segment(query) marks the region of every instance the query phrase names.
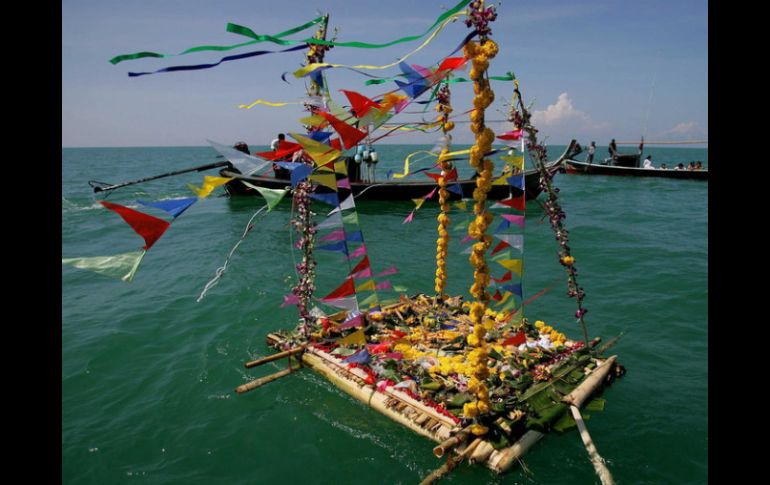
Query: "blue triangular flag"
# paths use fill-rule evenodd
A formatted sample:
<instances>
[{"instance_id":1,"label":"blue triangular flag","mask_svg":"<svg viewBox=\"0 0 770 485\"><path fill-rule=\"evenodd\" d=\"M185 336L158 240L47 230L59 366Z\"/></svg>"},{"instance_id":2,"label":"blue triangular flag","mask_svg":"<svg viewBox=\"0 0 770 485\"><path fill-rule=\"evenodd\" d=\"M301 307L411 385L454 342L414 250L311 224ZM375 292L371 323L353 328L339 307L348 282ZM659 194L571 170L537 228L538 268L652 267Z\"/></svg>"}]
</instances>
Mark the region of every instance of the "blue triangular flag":
<instances>
[{"instance_id":1,"label":"blue triangular flag","mask_svg":"<svg viewBox=\"0 0 770 485\"><path fill-rule=\"evenodd\" d=\"M304 163L292 162L273 162L277 165L283 168L285 168L289 170L293 170L301 166L305 165Z\"/></svg>"},{"instance_id":2,"label":"blue triangular flag","mask_svg":"<svg viewBox=\"0 0 770 485\"><path fill-rule=\"evenodd\" d=\"M522 189L524 189L524 176L523 174L521 175L517 175L509 177L505 180L507 181L509 185Z\"/></svg>"},{"instance_id":3,"label":"blue triangular flag","mask_svg":"<svg viewBox=\"0 0 770 485\"><path fill-rule=\"evenodd\" d=\"M455 193L463 197L463 193L462 188L458 182L454 184L446 187L447 190L451 192Z\"/></svg>"},{"instance_id":4,"label":"blue triangular flag","mask_svg":"<svg viewBox=\"0 0 770 485\"><path fill-rule=\"evenodd\" d=\"M143 205L159 208L167 212L175 218L182 214L189 207L198 200L198 197L192 197L190 198L176 199L153 202L146 202L139 200L137 202Z\"/></svg>"},{"instance_id":5,"label":"blue triangular flag","mask_svg":"<svg viewBox=\"0 0 770 485\"><path fill-rule=\"evenodd\" d=\"M337 193L322 193L324 194L312 193L310 197L328 204L335 207L339 205L339 199Z\"/></svg>"},{"instance_id":6,"label":"blue triangular flag","mask_svg":"<svg viewBox=\"0 0 770 485\"><path fill-rule=\"evenodd\" d=\"M307 178L307 176L311 174L314 168L304 164L299 164L301 165L292 170L290 175L292 188Z\"/></svg>"},{"instance_id":7,"label":"blue triangular flag","mask_svg":"<svg viewBox=\"0 0 770 485\"><path fill-rule=\"evenodd\" d=\"M363 237L362 232L361 230L350 233L346 235L346 240L352 242L363 242Z\"/></svg>"},{"instance_id":8,"label":"blue triangular flag","mask_svg":"<svg viewBox=\"0 0 770 485\"><path fill-rule=\"evenodd\" d=\"M516 284L502 285L502 288L506 290L511 292L516 295L520 298L522 298L522 286L520 282Z\"/></svg>"},{"instance_id":9,"label":"blue triangular flag","mask_svg":"<svg viewBox=\"0 0 770 485\"><path fill-rule=\"evenodd\" d=\"M360 351L344 359L347 363L354 363L365 364L370 361L370 355L367 349L365 348Z\"/></svg>"},{"instance_id":10,"label":"blue triangular flag","mask_svg":"<svg viewBox=\"0 0 770 485\"><path fill-rule=\"evenodd\" d=\"M509 220L503 219L500 223L496 229L494 230L494 234L496 234L500 232L509 228L511 224Z\"/></svg>"},{"instance_id":11,"label":"blue triangular flag","mask_svg":"<svg viewBox=\"0 0 770 485\"><path fill-rule=\"evenodd\" d=\"M311 138L316 141L323 142L324 142L330 138L333 133L331 132L317 131L313 131L315 132L310 133L310 138Z\"/></svg>"},{"instance_id":12,"label":"blue triangular flag","mask_svg":"<svg viewBox=\"0 0 770 485\"><path fill-rule=\"evenodd\" d=\"M338 251L342 252L348 256L348 250L347 245L345 241L341 241L339 242L322 246L317 246L316 249L326 250L333 251Z\"/></svg>"}]
</instances>

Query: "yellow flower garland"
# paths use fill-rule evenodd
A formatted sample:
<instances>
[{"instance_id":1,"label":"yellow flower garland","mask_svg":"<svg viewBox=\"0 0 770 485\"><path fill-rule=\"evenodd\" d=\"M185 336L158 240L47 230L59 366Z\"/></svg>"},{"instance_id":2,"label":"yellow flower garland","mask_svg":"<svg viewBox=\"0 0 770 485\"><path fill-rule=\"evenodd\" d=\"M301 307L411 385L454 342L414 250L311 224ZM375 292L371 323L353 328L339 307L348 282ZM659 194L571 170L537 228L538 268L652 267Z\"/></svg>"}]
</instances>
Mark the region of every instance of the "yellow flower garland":
<instances>
[{"instance_id":1,"label":"yellow flower garland","mask_svg":"<svg viewBox=\"0 0 770 485\"><path fill-rule=\"evenodd\" d=\"M450 223L449 217L446 215L450 210L450 206L448 203L449 192L445 189L447 185L446 176L452 168L447 155L450 151L448 132L454 128L454 123L449 120L449 114L453 111L449 100L447 87L447 93L446 104L437 104L436 110L440 113L436 120L442 122L442 130L447 140L446 146L442 150L439 156L438 161L442 169L441 175L438 180L439 190L439 200L441 211L437 219L439 224L438 229L439 237L437 241L435 284L435 290L438 296L445 296L444 289L445 289L447 277L446 272L446 261L449 236L447 229Z\"/></svg>"},{"instance_id":2,"label":"yellow flower garland","mask_svg":"<svg viewBox=\"0 0 770 485\"><path fill-rule=\"evenodd\" d=\"M489 410L489 392L483 381L490 373L487 363L489 354L483 337L494 325L493 317L484 320L490 296L486 289L490 281L490 270L485 260L485 254L492 243L492 237L485 233L492 221L492 214L486 211L487 194L491 188L494 165L491 160L483 159L484 155L491 150L494 139L494 132L484 125L484 111L494 100L494 95L485 76L491 58L495 57L498 52L498 46L492 41L488 39L482 44L471 41L464 46L465 57L472 60L472 65L469 75L474 84L474 110L471 114L471 129L475 136L475 143L470 152L470 164L479 174L473 194L475 219L470 223L468 231L469 235L478 241L473 245L470 260L474 267L474 282L469 292L477 299L470 306L470 316L474 327L467 339L469 345L476 347L468 357L469 364L473 369L473 375L468 383L468 390L475 394L476 402L464 409L467 418L474 417L478 414L486 414ZM487 428L477 423L473 432L478 435L486 433Z\"/></svg>"}]
</instances>

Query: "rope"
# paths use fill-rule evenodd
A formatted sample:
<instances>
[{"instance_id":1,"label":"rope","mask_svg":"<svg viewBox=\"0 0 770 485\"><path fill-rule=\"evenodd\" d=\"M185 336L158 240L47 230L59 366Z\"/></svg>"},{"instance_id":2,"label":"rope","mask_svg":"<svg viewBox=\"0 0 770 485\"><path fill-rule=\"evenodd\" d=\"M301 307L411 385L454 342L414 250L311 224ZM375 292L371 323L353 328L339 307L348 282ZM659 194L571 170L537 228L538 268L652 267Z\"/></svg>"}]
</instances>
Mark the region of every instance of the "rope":
<instances>
[{"instance_id":1,"label":"rope","mask_svg":"<svg viewBox=\"0 0 770 485\"><path fill-rule=\"evenodd\" d=\"M230 260L239 246L243 242L250 231L254 227L252 223L257 216L262 213L264 209L269 208L267 204L261 208L251 217L243 234L239 240L232 249L228 255L223 265L216 270L214 278L207 283L196 301L199 302L204 298L209 289L215 286L226 270Z\"/></svg>"}]
</instances>

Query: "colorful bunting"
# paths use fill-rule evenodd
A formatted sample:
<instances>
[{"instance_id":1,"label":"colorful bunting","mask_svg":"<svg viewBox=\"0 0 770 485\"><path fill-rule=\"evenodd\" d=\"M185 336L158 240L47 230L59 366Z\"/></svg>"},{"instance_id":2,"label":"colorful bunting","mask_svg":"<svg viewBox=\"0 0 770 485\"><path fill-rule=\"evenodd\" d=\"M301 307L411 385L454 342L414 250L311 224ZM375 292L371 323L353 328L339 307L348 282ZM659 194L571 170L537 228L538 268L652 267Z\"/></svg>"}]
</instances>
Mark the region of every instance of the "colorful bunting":
<instances>
[{"instance_id":1,"label":"colorful bunting","mask_svg":"<svg viewBox=\"0 0 770 485\"><path fill-rule=\"evenodd\" d=\"M346 278L344 283L336 289L320 300L326 302L330 300L334 300L356 294L355 293L355 289L354 282L352 278Z\"/></svg>"},{"instance_id":2,"label":"colorful bunting","mask_svg":"<svg viewBox=\"0 0 770 485\"><path fill-rule=\"evenodd\" d=\"M84 257L72 258L62 258L62 264L70 265L76 268L88 270L111 277L116 277L128 282L132 280L147 250L143 251L137 251L109 256Z\"/></svg>"},{"instance_id":3,"label":"colorful bunting","mask_svg":"<svg viewBox=\"0 0 770 485\"><path fill-rule=\"evenodd\" d=\"M193 204L199 200L196 196L190 198L174 199L155 202L146 202L139 200L136 201L142 205L159 208L169 213L172 217L176 218L180 215Z\"/></svg>"},{"instance_id":4,"label":"colorful bunting","mask_svg":"<svg viewBox=\"0 0 770 485\"><path fill-rule=\"evenodd\" d=\"M225 184L231 180L234 180L231 178L211 176L204 176L204 181L200 189L192 184L188 184L188 187L200 198L204 198L211 194L212 191L217 187Z\"/></svg>"},{"instance_id":5,"label":"colorful bunting","mask_svg":"<svg viewBox=\"0 0 770 485\"><path fill-rule=\"evenodd\" d=\"M362 345L366 344L366 338L363 329L360 329L343 338L338 341L338 345L353 345L358 344ZM366 352L366 350L363 351Z\"/></svg>"},{"instance_id":6,"label":"colorful bunting","mask_svg":"<svg viewBox=\"0 0 770 485\"><path fill-rule=\"evenodd\" d=\"M342 252L347 255L348 251L347 245L345 241L341 241L337 243L321 246L317 246L317 249L324 250L333 251L337 251Z\"/></svg>"},{"instance_id":7,"label":"colorful bunting","mask_svg":"<svg viewBox=\"0 0 770 485\"><path fill-rule=\"evenodd\" d=\"M359 143L362 139L366 137L366 132L361 131L345 123L331 114L323 112L317 112L328 121L337 132L342 140L345 149L349 149Z\"/></svg>"},{"instance_id":8,"label":"colorful bunting","mask_svg":"<svg viewBox=\"0 0 770 485\"><path fill-rule=\"evenodd\" d=\"M339 198L337 193L313 193L309 196L314 199L319 200L327 204L335 207L339 205Z\"/></svg>"},{"instance_id":9,"label":"colorful bunting","mask_svg":"<svg viewBox=\"0 0 770 485\"><path fill-rule=\"evenodd\" d=\"M149 215L123 206L105 201L99 201L103 206L115 212L141 236L145 241L146 245L142 248L147 250L160 238L170 225L170 223L161 219Z\"/></svg>"}]
</instances>

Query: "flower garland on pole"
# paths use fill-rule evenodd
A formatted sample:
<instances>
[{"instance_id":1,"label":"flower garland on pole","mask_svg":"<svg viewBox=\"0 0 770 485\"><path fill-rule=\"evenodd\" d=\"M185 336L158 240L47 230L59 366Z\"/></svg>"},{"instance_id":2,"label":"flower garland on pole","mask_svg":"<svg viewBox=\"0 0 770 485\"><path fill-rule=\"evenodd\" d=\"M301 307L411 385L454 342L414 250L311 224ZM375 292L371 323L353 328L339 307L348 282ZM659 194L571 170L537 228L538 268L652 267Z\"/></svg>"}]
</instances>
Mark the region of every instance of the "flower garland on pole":
<instances>
[{"instance_id":1,"label":"flower garland on pole","mask_svg":"<svg viewBox=\"0 0 770 485\"><path fill-rule=\"evenodd\" d=\"M528 149L540 173L540 187L547 195L547 199L544 204L546 212L559 245L558 253L560 264L564 267L568 277L568 296L576 299L577 310L575 316L583 331L584 337L584 344L588 344L588 333L584 320L584 316L588 310L583 307L584 289L577 284L577 270L574 265L575 259L571 254L569 243L569 233L563 223L566 215L558 201L559 188L553 186L552 176L546 168L547 152L546 147L537 142L537 130L531 123L531 114L524 105L519 88L518 80L514 80L514 103L512 103L509 121L513 121L515 129L523 129L527 133ZM516 99L518 101L520 112L515 107Z\"/></svg>"},{"instance_id":2,"label":"flower garland on pole","mask_svg":"<svg viewBox=\"0 0 770 485\"><path fill-rule=\"evenodd\" d=\"M296 265L298 281L291 291L299 300L297 304L300 318L300 329L304 336L309 335L312 319L309 312L309 306L315 289L315 272L316 262L313 255L317 230L312 220L313 213L310 209L310 196L316 188L306 178L293 189L293 204L297 211L297 217L290 221L294 229L300 236L298 243L302 253L302 261ZM305 58L308 64L323 62L325 53L334 46L329 45L311 44ZM309 96L320 96L324 88L311 79L307 92ZM315 34L315 38L325 39L328 20L328 13L323 19L321 26ZM308 103L305 108L313 115L317 109L313 104Z\"/></svg>"},{"instance_id":3,"label":"flower garland on pole","mask_svg":"<svg viewBox=\"0 0 770 485\"><path fill-rule=\"evenodd\" d=\"M491 150L495 135L491 129L485 126L485 110L494 100L494 94L485 76L489 65L489 60L495 57L498 52L498 45L487 37L492 32L488 24L496 19L497 15L494 5L484 9L484 0L478 0L470 3L465 26L474 28L479 33L479 42L469 41L464 47L464 55L473 61L469 76L473 82L475 96L473 100L474 109L471 113L471 130L475 136L475 145L470 149L469 160L471 165L479 174L473 194L475 219L469 225L468 234L478 241L473 245L470 261L474 267L474 282L470 289L471 294L476 300L471 304L470 315L473 326L473 332L467 336L467 343L474 348L468 355L468 360L473 370L473 374L468 383L468 389L475 394L476 400L463 406L465 417L472 418L489 412L489 392L483 381L490 375L488 364L488 351L484 339L486 334L494 325L494 320L484 319L490 297L487 288L490 282L490 270L485 260L485 254L492 243L492 236L485 234L494 217L486 209L487 194L491 188L494 163L483 156ZM476 421L470 430L476 435L484 435L489 429Z\"/></svg>"},{"instance_id":4,"label":"flower garland on pole","mask_svg":"<svg viewBox=\"0 0 770 485\"><path fill-rule=\"evenodd\" d=\"M439 155L438 162L442 169L441 175L438 180L439 190L439 202L441 211L437 218L439 224L438 228L437 251L436 255L435 290L438 296L442 298L446 296L444 291L446 284L446 261L449 236L447 229L450 223L448 215L450 208L448 201L449 193L446 189L447 183L447 177L453 168L448 156L451 145L451 137L449 133L454 127L454 123L449 120L449 115L453 110L451 106L451 97L448 84L444 83L438 91L436 111L440 113L436 119L441 122L445 145Z\"/></svg>"}]
</instances>

